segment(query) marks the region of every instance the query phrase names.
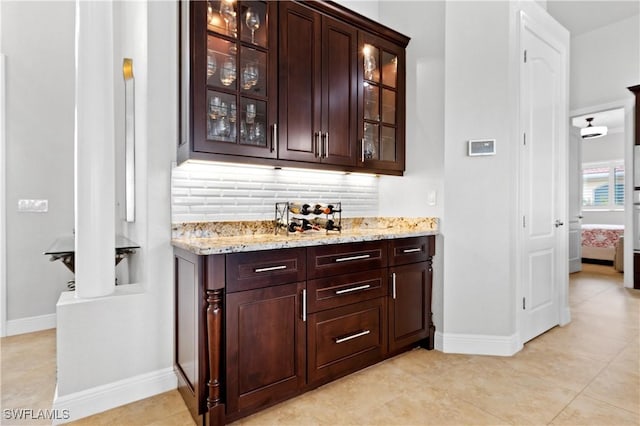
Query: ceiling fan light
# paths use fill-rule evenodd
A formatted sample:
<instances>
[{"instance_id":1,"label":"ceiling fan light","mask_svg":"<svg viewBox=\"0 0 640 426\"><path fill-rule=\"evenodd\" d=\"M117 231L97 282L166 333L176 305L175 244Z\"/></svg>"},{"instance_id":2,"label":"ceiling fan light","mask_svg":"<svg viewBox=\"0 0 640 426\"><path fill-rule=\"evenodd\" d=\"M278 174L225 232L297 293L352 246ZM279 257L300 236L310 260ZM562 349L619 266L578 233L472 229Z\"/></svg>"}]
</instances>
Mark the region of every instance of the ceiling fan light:
<instances>
[{"instance_id":1,"label":"ceiling fan light","mask_svg":"<svg viewBox=\"0 0 640 426\"><path fill-rule=\"evenodd\" d=\"M588 123L587 127L580 129L581 138L586 139L591 139L606 136L609 129L605 126L593 126L591 122L594 119L591 117L586 119L587 123Z\"/></svg>"},{"instance_id":2,"label":"ceiling fan light","mask_svg":"<svg viewBox=\"0 0 640 426\"><path fill-rule=\"evenodd\" d=\"M588 127L582 128L580 132L583 139L588 139L601 137L607 135L608 129L606 126L590 126Z\"/></svg>"}]
</instances>

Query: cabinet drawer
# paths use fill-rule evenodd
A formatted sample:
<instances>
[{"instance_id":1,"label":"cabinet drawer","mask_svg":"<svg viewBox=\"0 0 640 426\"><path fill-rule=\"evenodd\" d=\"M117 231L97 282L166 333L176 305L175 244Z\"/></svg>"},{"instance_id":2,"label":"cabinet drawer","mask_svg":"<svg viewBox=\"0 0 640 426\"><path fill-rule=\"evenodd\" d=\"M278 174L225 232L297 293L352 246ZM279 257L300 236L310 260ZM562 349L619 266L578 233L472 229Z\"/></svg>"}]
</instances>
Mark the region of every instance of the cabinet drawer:
<instances>
[{"instance_id":1,"label":"cabinet drawer","mask_svg":"<svg viewBox=\"0 0 640 426\"><path fill-rule=\"evenodd\" d=\"M387 312L385 298L378 298L356 304L332 309L309 315L308 320L308 376L310 382L332 379L363 367L380 360L386 352L386 344L387 340L386 327Z\"/></svg>"},{"instance_id":2,"label":"cabinet drawer","mask_svg":"<svg viewBox=\"0 0 640 426\"><path fill-rule=\"evenodd\" d=\"M308 302L307 300L309 314L319 311L355 303L375 298L382 297L387 295L387 279L386 268L374 270L312 280L308 281L307 286Z\"/></svg>"},{"instance_id":3,"label":"cabinet drawer","mask_svg":"<svg viewBox=\"0 0 640 426\"><path fill-rule=\"evenodd\" d=\"M435 254L435 236L425 236L423 237L415 237L391 240L389 242L389 266L399 265L426 261L427 259Z\"/></svg>"},{"instance_id":4,"label":"cabinet drawer","mask_svg":"<svg viewBox=\"0 0 640 426\"><path fill-rule=\"evenodd\" d=\"M387 245L385 241L371 241L365 242L308 247L307 251L308 275L309 279L381 268L387 266Z\"/></svg>"},{"instance_id":5,"label":"cabinet drawer","mask_svg":"<svg viewBox=\"0 0 640 426\"><path fill-rule=\"evenodd\" d=\"M226 284L228 293L260 288L305 280L305 248L286 249L230 254L226 256Z\"/></svg>"}]
</instances>

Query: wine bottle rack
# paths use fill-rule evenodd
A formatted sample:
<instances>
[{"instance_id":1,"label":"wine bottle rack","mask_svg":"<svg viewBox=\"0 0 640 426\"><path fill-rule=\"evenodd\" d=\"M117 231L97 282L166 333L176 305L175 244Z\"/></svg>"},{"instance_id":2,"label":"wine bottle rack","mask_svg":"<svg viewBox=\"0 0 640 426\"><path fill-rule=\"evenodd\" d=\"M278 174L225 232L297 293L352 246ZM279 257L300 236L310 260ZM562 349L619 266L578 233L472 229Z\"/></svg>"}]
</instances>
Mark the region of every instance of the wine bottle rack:
<instances>
[{"instance_id":1,"label":"wine bottle rack","mask_svg":"<svg viewBox=\"0 0 640 426\"><path fill-rule=\"evenodd\" d=\"M341 202L326 203L314 202L279 202L275 204L275 235L283 231L288 234L301 233L312 233L325 231L326 234L333 232L340 233L342 228L341 221Z\"/></svg>"}]
</instances>

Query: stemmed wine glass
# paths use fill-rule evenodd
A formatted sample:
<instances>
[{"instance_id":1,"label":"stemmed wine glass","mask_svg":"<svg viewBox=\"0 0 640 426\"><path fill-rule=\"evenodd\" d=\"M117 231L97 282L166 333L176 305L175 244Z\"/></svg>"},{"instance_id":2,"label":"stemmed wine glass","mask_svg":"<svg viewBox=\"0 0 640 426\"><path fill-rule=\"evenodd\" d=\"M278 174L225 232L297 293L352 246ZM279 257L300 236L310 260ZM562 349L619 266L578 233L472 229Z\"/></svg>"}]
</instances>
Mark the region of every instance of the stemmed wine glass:
<instances>
[{"instance_id":1,"label":"stemmed wine glass","mask_svg":"<svg viewBox=\"0 0 640 426\"><path fill-rule=\"evenodd\" d=\"M245 22L247 26L251 31L251 43L255 45L255 31L260 28L260 18L258 13L253 9L249 7L246 12L245 17Z\"/></svg>"},{"instance_id":2,"label":"stemmed wine glass","mask_svg":"<svg viewBox=\"0 0 640 426\"><path fill-rule=\"evenodd\" d=\"M236 12L233 4L233 0L221 0L220 5L220 12L226 24L227 34L229 31L229 26L231 22L234 28L235 26L235 20Z\"/></svg>"}]
</instances>

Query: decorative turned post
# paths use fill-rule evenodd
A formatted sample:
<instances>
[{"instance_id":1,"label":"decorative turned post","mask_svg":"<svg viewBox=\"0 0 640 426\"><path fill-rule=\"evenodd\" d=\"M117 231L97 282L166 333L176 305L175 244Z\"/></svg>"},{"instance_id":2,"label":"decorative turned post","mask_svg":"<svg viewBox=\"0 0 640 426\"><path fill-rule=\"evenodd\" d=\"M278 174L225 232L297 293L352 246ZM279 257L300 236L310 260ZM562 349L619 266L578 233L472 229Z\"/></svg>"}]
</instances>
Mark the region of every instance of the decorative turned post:
<instances>
[{"instance_id":1,"label":"decorative turned post","mask_svg":"<svg viewBox=\"0 0 640 426\"><path fill-rule=\"evenodd\" d=\"M222 342L222 317L223 313L222 304L222 289L216 290L207 290L205 295L206 301L207 339L209 370L209 378L207 382L208 391L207 402L207 406L209 417L209 425L220 425L224 424L224 406L221 401L221 384L220 380L221 374L221 362L220 362Z\"/></svg>"}]
</instances>

